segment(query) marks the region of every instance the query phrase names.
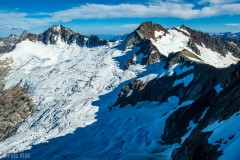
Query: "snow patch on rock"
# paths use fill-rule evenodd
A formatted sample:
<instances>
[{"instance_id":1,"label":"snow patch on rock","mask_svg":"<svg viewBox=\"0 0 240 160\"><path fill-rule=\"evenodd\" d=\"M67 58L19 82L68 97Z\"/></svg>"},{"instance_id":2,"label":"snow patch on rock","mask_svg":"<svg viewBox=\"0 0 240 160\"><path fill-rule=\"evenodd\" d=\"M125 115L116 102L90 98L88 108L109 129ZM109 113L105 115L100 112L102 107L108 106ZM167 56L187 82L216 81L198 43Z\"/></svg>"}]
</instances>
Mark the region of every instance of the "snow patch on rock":
<instances>
[{"instance_id":1,"label":"snow patch on rock","mask_svg":"<svg viewBox=\"0 0 240 160\"><path fill-rule=\"evenodd\" d=\"M151 39L152 43L156 46L160 53L166 56L167 58L170 53L174 53L182 50L188 48L187 46L188 40L189 42L189 37L185 36L184 34L173 29L169 29L168 32L171 34L165 34L167 35L163 36L155 42L153 39Z\"/></svg>"},{"instance_id":2,"label":"snow patch on rock","mask_svg":"<svg viewBox=\"0 0 240 160\"><path fill-rule=\"evenodd\" d=\"M219 160L234 159L239 159L240 155L239 149L240 133L240 124L239 126L240 118L240 114L239 112L237 113L225 121L220 121L222 122L217 121L210 125L206 127L203 131L206 132L213 131L213 132L209 138L208 141L210 144L215 144L213 145L220 144L221 146L219 149L219 151L223 151L223 156L222 154L219 158Z\"/></svg>"},{"instance_id":3,"label":"snow patch on rock","mask_svg":"<svg viewBox=\"0 0 240 160\"><path fill-rule=\"evenodd\" d=\"M218 95L223 89L220 84L219 84L215 86L215 90L217 93Z\"/></svg>"},{"instance_id":4,"label":"snow patch on rock","mask_svg":"<svg viewBox=\"0 0 240 160\"><path fill-rule=\"evenodd\" d=\"M213 66L217 68L225 68L231 65L232 64L236 64L239 60L239 59L235 57L229 52L228 53L225 57L216 52L215 52L211 50L198 45L197 44L198 50L199 48L201 54L200 57L203 61L205 63Z\"/></svg>"},{"instance_id":5,"label":"snow patch on rock","mask_svg":"<svg viewBox=\"0 0 240 160\"><path fill-rule=\"evenodd\" d=\"M174 85L173 83L173 87L174 87L179 84L182 83L184 83L184 85L186 88L193 79L193 74L190 74L185 77L181 79L175 80Z\"/></svg>"}]
</instances>

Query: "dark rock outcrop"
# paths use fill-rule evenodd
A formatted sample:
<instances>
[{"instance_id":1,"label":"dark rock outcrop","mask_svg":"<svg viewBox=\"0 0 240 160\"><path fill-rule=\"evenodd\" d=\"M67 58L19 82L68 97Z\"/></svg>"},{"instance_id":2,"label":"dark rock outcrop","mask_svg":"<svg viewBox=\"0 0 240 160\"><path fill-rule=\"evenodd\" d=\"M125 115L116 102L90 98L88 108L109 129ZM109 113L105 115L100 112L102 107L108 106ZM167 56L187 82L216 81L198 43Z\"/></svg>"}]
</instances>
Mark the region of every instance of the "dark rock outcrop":
<instances>
[{"instance_id":1,"label":"dark rock outcrop","mask_svg":"<svg viewBox=\"0 0 240 160\"><path fill-rule=\"evenodd\" d=\"M35 34L29 33L27 31L23 31L23 33L21 35L19 40L21 41L28 40L35 42L37 42L39 40L39 36Z\"/></svg>"},{"instance_id":2,"label":"dark rock outcrop","mask_svg":"<svg viewBox=\"0 0 240 160\"><path fill-rule=\"evenodd\" d=\"M19 41L19 37L15 35L11 35L6 38L0 38L0 54L2 53L6 53L10 52L14 49L16 45Z\"/></svg>"},{"instance_id":3,"label":"dark rock outcrop","mask_svg":"<svg viewBox=\"0 0 240 160\"><path fill-rule=\"evenodd\" d=\"M143 65L148 65L153 63L159 61L160 57L162 57L157 48L153 45L149 39L145 39L141 41L142 42L137 45L140 46L139 49L128 62L126 65L126 69L127 68L132 64L139 63ZM140 56L138 55L142 54L142 59L141 57L140 62L136 62L134 59L136 58L134 57Z\"/></svg>"},{"instance_id":4,"label":"dark rock outcrop","mask_svg":"<svg viewBox=\"0 0 240 160\"><path fill-rule=\"evenodd\" d=\"M139 47L139 50L133 55L132 59L130 59L126 65L126 69L127 68L132 64L134 63L134 59L133 61L134 56L138 56L139 54L143 54L144 56L144 58L140 63L144 65L148 65L153 63L159 60L161 55L156 47L152 44L151 39L154 40L158 39L156 38L161 38L161 36L157 37L155 36L155 32L163 32L163 36L166 36L164 35L169 34L168 30L163 27L159 24L155 24L151 21L147 22L145 22L140 25L136 30L127 36L127 37L123 43L125 43L125 49L127 49L133 45Z\"/></svg>"},{"instance_id":5,"label":"dark rock outcrop","mask_svg":"<svg viewBox=\"0 0 240 160\"><path fill-rule=\"evenodd\" d=\"M71 35L75 33L71 30L62 26L62 25L58 26L55 26L51 27L47 30L43 32L43 33L39 35L39 41L41 41L45 44L56 44L59 39L64 42L67 42Z\"/></svg>"},{"instance_id":6,"label":"dark rock outcrop","mask_svg":"<svg viewBox=\"0 0 240 160\"><path fill-rule=\"evenodd\" d=\"M90 47L94 47L106 45L108 41L100 39L98 36L94 35L93 35L89 37L82 35L78 33L74 33L73 31L68 28L64 27L61 25L59 26L55 26L51 27L47 30L38 36L39 37L39 41L41 41L45 44L56 44L59 40L68 44L72 44L75 43L80 46L82 47L85 46Z\"/></svg>"},{"instance_id":7,"label":"dark rock outcrop","mask_svg":"<svg viewBox=\"0 0 240 160\"><path fill-rule=\"evenodd\" d=\"M188 138L185 142L180 148L173 152L172 159L175 160L216 160L222 155L222 151L218 151L219 145L212 145L208 143L208 139L211 134L212 133L205 133L199 132L199 133L192 136Z\"/></svg>"},{"instance_id":8,"label":"dark rock outcrop","mask_svg":"<svg viewBox=\"0 0 240 160\"><path fill-rule=\"evenodd\" d=\"M211 90L203 95L192 104L190 105L179 109L169 116L166 122L166 126L162 138L164 141L164 142L168 144L181 143L181 139L187 132L187 128L191 119L196 125L204 111L208 108L212 101L212 99L216 98L217 96L215 90Z\"/></svg>"},{"instance_id":9,"label":"dark rock outcrop","mask_svg":"<svg viewBox=\"0 0 240 160\"><path fill-rule=\"evenodd\" d=\"M127 48L130 45L135 45L142 41L142 40L147 39L151 39L156 40L156 38L159 38L155 36L155 31L160 32L158 31L162 31L164 33L163 35L169 34L168 30L163 27L159 24L155 24L151 21L147 21L149 22L145 22L140 25L135 31L128 35L126 39L130 39L128 45L127 43Z\"/></svg>"},{"instance_id":10,"label":"dark rock outcrop","mask_svg":"<svg viewBox=\"0 0 240 160\"><path fill-rule=\"evenodd\" d=\"M220 38L218 37L214 38L212 37L208 34L203 32L197 31L183 25L179 27L181 28L180 29L186 30L189 34L186 34L184 31L183 33L190 37L190 42L189 40L188 45L195 53L200 54L199 50L197 48L196 44L200 46L205 47L212 50L217 52L224 56L226 56L227 53L228 55L228 51L235 54L234 55L234 56L239 58L240 56L240 49L236 47L228 41ZM181 31L181 32L183 31L179 30L177 31Z\"/></svg>"},{"instance_id":11,"label":"dark rock outcrop","mask_svg":"<svg viewBox=\"0 0 240 160\"><path fill-rule=\"evenodd\" d=\"M179 104L187 100L195 101L189 105L176 110L167 118L165 126L164 133L161 138L164 144L172 145L178 142L181 146L172 152L172 158L178 160L188 160L209 159L214 160L219 158L223 154L219 150L220 144L209 144L208 139L212 133L202 131L209 125L217 121L221 122L228 119L236 113L240 111L240 74L240 61L235 66L234 64L226 68L215 68L209 65L203 63L202 59L189 51L185 49L176 53L171 53L168 57L162 56L150 40L156 39L149 30L154 30L151 23L148 22L139 27L140 31L135 31L126 38L126 48L133 45L139 47L139 49L128 62L127 67L135 62L136 57L143 54L140 64L147 65L154 63L156 59L165 63L165 70L178 63L178 68L191 67L194 69L178 74L166 74L160 78L156 78L145 83L139 79L134 80L127 85L123 87L116 102L112 107L123 107L129 104L135 105L139 102L148 101L157 101L160 103L166 102L170 96L176 96L180 99ZM205 33L193 30L182 25L179 29L175 28L178 32L182 32L184 35L189 37L188 47L194 52L201 55L198 45L219 53L224 56L230 52L236 57L240 58L240 52L239 41L231 39L226 40L218 38L213 38L209 35ZM174 84L177 80L183 79L189 75L194 75L189 84L185 86L184 83ZM190 121L196 125L188 135L185 140L181 139L189 132L189 128ZM215 87L221 85L222 90L218 93ZM151 59L151 53L155 53L155 58ZM192 61L191 58L197 59L198 63Z\"/></svg>"},{"instance_id":12,"label":"dark rock outcrop","mask_svg":"<svg viewBox=\"0 0 240 160\"><path fill-rule=\"evenodd\" d=\"M107 40L103 40L98 37L99 36L94 35L90 36L90 37L82 35L78 33L74 33L72 30L61 25L54 25L39 35L30 33L26 31L23 32L19 38L17 36L13 35L3 39L0 39L0 54L10 52L14 49L16 45L22 41L27 40L35 42L40 41L47 45L48 44L53 44L51 45L57 44L58 40L59 41L69 44L77 44L78 46L85 47L96 47L105 45L109 42Z\"/></svg>"},{"instance_id":13,"label":"dark rock outcrop","mask_svg":"<svg viewBox=\"0 0 240 160\"><path fill-rule=\"evenodd\" d=\"M192 104L178 109L171 114L167 119L165 126L164 133L162 136L163 143L170 145L177 143L182 145L172 153L172 158L177 160L208 159L218 159L222 154L222 152L218 150L220 146L219 144L210 144L208 141L209 136L211 136L212 132L202 132L206 127L217 121L221 122L228 119L236 113L240 112L240 62L237 63L226 68L215 68L209 65L193 62L186 57L193 56L190 51L184 50L180 52L171 54L167 57L162 57L161 61L165 63L165 69L169 68L175 64L179 64L179 68L190 67L190 66L194 68L183 73L179 74L174 73L171 75L166 74L162 77L154 79L146 83L144 83L139 79L133 81L124 87L122 89L116 102L112 107L117 106L123 107L128 104L135 105L139 102L146 101L158 101L159 103L166 102L169 96L177 96L180 100L179 104L184 101L189 100L195 100ZM173 83L178 80L183 78L193 73L193 78L190 83L186 86L182 83L174 86ZM187 134L190 121L197 125L183 142L182 137ZM218 93L215 88L216 85L219 85L224 89ZM206 112L204 116L202 114Z\"/></svg>"},{"instance_id":14,"label":"dark rock outcrop","mask_svg":"<svg viewBox=\"0 0 240 160\"><path fill-rule=\"evenodd\" d=\"M87 42L87 46L91 47L95 47L99 46L106 45L108 41L104 40L101 40L98 36L94 35L93 35L91 36L90 36Z\"/></svg>"},{"instance_id":15,"label":"dark rock outcrop","mask_svg":"<svg viewBox=\"0 0 240 160\"><path fill-rule=\"evenodd\" d=\"M21 122L29 116L32 112L35 106L34 102L33 101L27 94L27 90L25 87L21 86L18 84L6 90L2 89L4 88L4 84L3 80L10 70L9 65L8 67L8 62L4 61L0 61L0 141L1 141L10 136L14 134Z\"/></svg>"},{"instance_id":16,"label":"dark rock outcrop","mask_svg":"<svg viewBox=\"0 0 240 160\"><path fill-rule=\"evenodd\" d=\"M87 45L87 41L88 37L81 35L79 33L76 33L72 34L69 38L67 43L70 44L76 43L78 45L82 47L86 46Z\"/></svg>"},{"instance_id":17,"label":"dark rock outcrop","mask_svg":"<svg viewBox=\"0 0 240 160\"><path fill-rule=\"evenodd\" d=\"M123 43L124 45L124 50L129 49L133 46L138 47L139 49L127 63L125 68L127 68L132 64L137 63L133 60L142 53L145 57L139 63L143 65L148 65L160 60L161 58L166 57L162 54L159 51L153 44L152 42L160 39L170 33L167 29L158 24L155 24L150 21L149 22L145 22L140 25L136 30L127 36ZM190 38L185 48L189 47L195 54L201 55L200 51L199 46L207 48L220 54L225 57L229 52L233 54L234 57L240 58L240 50L239 43L236 39L232 40L228 40L217 38L212 38L209 34L194 30L183 25L178 28L172 28ZM157 38L156 36L156 32L162 32Z\"/></svg>"},{"instance_id":18,"label":"dark rock outcrop","mask_svg":"<svg viewBox=\"0 0 240 160\"><path fill-rule=\"evenodd\" d=\"M169 59L174 59L174 55L166 61L166 68L172 67L168 64L173 63L182 62L180 68L191 66L195 68L179 75L174 74L171 76L167 76L167 75L157 79L154 79L143 85L146 86L140 90L131 87L136 81L131 82L131 83L123 88L119 97L117 101L114 105L115 106L119 105L123 107L127 104L135 105L137 102L144 101L157 101L162 102L166 101L168 97L174 95L179 97L183 101L191 99L194 100L198 99L202 95L212 89L216 86L218 82L218 78L219 70L211 66L188 61L184 62L186 60L178 54L175 54L175 62ZM183 78L191 74L193 75L193 79L188 86L185 86L181 83L173 87L173 85L176 80ZM124 89L126 87L130 89L130 90L134 90L133 94L129 97L125 96L129 93ZM139 83L135 84L138 85ZM204 77L203 74L201 74L204 73Z\"/></svg>"},{"instance_id":19,"label":"dark rock outcrop","mask_svg":"<svg viewBox=\"0 0 240 160\"><path fill-rule=\"evenodd\" d=\"M3 140L13 134L16 130L22 121L23 120L27 118L32 112L35 106L35 105L32 100L27 94L27 89L19 85L17 85L13 87L4 91L3 92L0 96L0 141Z\"/></svg>"},{"instance_id":20,"label":"dark rock outcrop","mask_svg":"<svg viewBox=\"0 0 240 160\"><path fill-rule=\"evenodd\" d=\"M217 149L221 146L217 143L214 145L208 143L208 137L212 134L209 132L206 133L202 130L209 125L216 121L220 122L228 119L236 113L240 111L240 102L239 98L240 84L240 76L238 76L240 63L238 65L229 67L221 72L229 73L230 79L228 78L223 79L223 83L227 84L225 89L216 96L210 96L213 94L207 94L201 97L202 101L196 101L191 105L187 107L182 108L178 110L169 117L167 121L164 134L162 138L164 139L166 143L171 144L175 142L179 142L181 138L186 132L186 123L191 120L198 125L196 127L192 132L188 138L183 143L180 148L176 149L172 156L174 160L175 159L181 160L190 159L216 159L223 153ZM200 118L202 114L204 109L208 109L204 117ZM181 133L183 129L184 133Z\"/></svg>"}]
</instances>

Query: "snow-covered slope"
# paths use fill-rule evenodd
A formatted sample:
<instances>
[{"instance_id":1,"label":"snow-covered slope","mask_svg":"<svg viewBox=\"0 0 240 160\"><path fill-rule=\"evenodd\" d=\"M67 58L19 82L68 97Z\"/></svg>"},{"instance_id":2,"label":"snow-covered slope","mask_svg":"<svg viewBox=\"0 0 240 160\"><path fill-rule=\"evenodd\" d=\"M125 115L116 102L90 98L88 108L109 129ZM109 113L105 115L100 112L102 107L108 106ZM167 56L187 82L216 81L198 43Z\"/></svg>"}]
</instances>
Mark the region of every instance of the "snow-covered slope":
<instances>
[{"instance_id":1,"label":"snow-covered slope","mask_svg":"<svg viewBox=\"0 0 240 160\"><path fill-rule=\"evenodd\" d=\"M117 68L117 64L112 60L113 54L121 54L117 51L111 49L107 46L95 48L82 48L76 45L68 45L63 43L59 43L56 45L45 45L41 43L36 43L28 41L22 41L13 52L4 55L1 59L11 58L15 62L10 65L12 69L8 77L5 79L6 83L5 89L19 83L29 88L29 94L33 99L37 105L36 109L31 117L24 121L14 136L1 143L1 154L25 149L33 143L36 144L47 140L51 138L67 134L72 132L78 127L84 127L91 124L96 121L96 113L100 108L91 104L93 101L97 100L99 95L107 93L112 88L117 85L123 80L131 78L134 74L125 74Z\"/></svg>"},{"instance_id":2,"label":"snow-covered slope","mask_svg":"<svg viewBox=\"0 0 240 160\"><path fill-rule=\"evenodd\" d=\"M114 44L95 48L83 48L76 45L69 45L59 42L55 45L45 45L39 42L22 41L14 51L4 55L1 59L13 59L11 66L12 70L5 80L6 84L5 89L19 83L29 89L29 95L37 105L35 110L31 116L22 122L15 135L0 143L0 148L1 156L6 156L7 153L13 153L29 149L34 145L41 143L60 136L66 136L68 141L72 141L69 150L60 151L65 154L69 154L71 148L79 147L78 153L87 158L95 158L100 155L103 157L110 157L122 151L122 156L132 156L139 155L140 151L143 157L148 156L155 150L158 150L157 143L162 132L163 128L157 132L159 125L163 125L167 117L166 113L170 114L178 108L188 104L192 102L182 102L178 107L178 97L169 98L170 101L160 105L156 102L148 103L141 103L136 107L129 107L124 110L117 109L109 112L108 107L112 105L116 100L121 87L127 83L132 78L144 77L149 72L142 66L137 67L138 72L147 72L142 74L136 75L136 70L121 70L114 58L126 55L126 53L114 48ZM43 154L39 159L48 157L51 152L61 149L61 145L54 142L50 148L49 153ZM68 135L75 132L77 128L83 128L79 134L72 136L68 139ZM123 148L120 149L118 143L125 143ZM165 156L169 159L170 153L167 152ZM148 104L149 108L140 107ZM150 134L147 139L145 134ZM94 152L97 154L91 154L88 152ZM165 150L170 147L164 146ZM102 150L104 144L106 149ZM110 95L105 95L111 91ZM159 106L157 109L153 106ZM143 129L144 133L139 131ZM104 94L104 98L100 97ZM30 154L34 155L34 151ZM78 141L73 140L78 138ZM167 71L162 70L163 73ZM143 141L139 139L146 139ZM124 154L125 152L130 154Z\"/></svg>"},{"instance_id":3,"label":"snow-covered slope","mask_svg":"<svg viewBox=\"0 0 240 160\"><path fill-rule=\"evenodd\" d=\"M239 112L228 119L227 121L217 122L217 121L210 125L206 128L204 130L205 132L209 131L213 131L213 134L209 137L209 141L211 144L215 144L217 143L221 145L222 146L218 149L221 151L223 151L223 155L218 159L221 160L230 159L235 160L239 159L240 155L238 148L240 139L240 129L239 124L240 116ZM234 137L234 141L230 141L233 139Z\"/></svg>"},{"instance_id":4,"label":"snow-covered slope","mask_svg":"<svg viewBox=\"0 0 240 160\"><path fill-rule=\"evenodd\" d=\"M6 157L10 153L17 153L21 152L30 153L32 159L159 159L163 160L171 159L173 151L185 144L202 124L212 109L208 100L202 102L201 98L207 99L206 93L218 101L218 97L223 95L231 86L229 78L217 78L221 77L220 70L225 74L229 66L229 72L226 76L233 77L231 73L238 78L238 72L235 68L231 69L230 65L240 61L230 52L225 56L202 45L195 45L201 54L195 53L189 45L190 33L184 29L164 29L160 26L154 26L161 30L141 32L141 37L154 35L153 37L138 44L139 40L133 34L126 39L132 42L110 42L103 46L89 48L80 46L75 43L68 45L59 39L54 45L47 45L41 42L35 42L24 40L11 52L3 55L0 60L11 59L11 71L4 80L6 90L19 83L28 89L28 94L36 104L36 108L28 118L22 121L15 134L0 142L0 158ZM234 126L234 130L221 137L219 133L228 128L239 119L238 115L227 120L211 124L202 128L203 132L214 131L208 140L211 145L220 137L225 139L234 133L238 141L238 127ZM222 145L220 149L225 153L239 142L235 141L232 145ZM149 57L155 59L145 66L140 62ZM126 70L122 68L132 56L132 61ZM132 44L123 50L118 46ZM178 128L182 129L178 135ZM217 72L215 76L212 71ZM59 31L55 26L54 30ZM136 104L135 107L129 104ZM182 124L182 128L177 125ZM175 138L171 139L175 133ZM175 139L180 138L180 142ZM231 154L236 154L234 150ZM159 52L160 57L156 56ZM226 154L221 157L225 158ZM176 132L172 132L175 128Z\"/></svg>"},{"instance_id":5,"label":"snow-covered slope","mask_svg":"<svg viewBox=\"0 0 240 160\"><path fill-rule=\"evenodd\" d=\"M162 36L162 37L157 39L156 41L152 40L152 43L158 48L159 52L167 57L168 57L170 53L178 52L179 51L183 51L181 50L186 49L190 50L187 46L188 40L189 42L189 37L186 36L180 32L177 32L179 31L173 29L169 29L169 34L164 35L166 36ZM154 35L157 37L158 34Z\"/></svg>"},{"instance_id":6,"label":"snow-covered slope","mask_svg":"<svg viewBox=\"0 0 240 160\"><path fill-rule=\"evenodd\" d=\"M185 49L186 50L190 51L197 59L190 56L190 57L187 58L190 59L194 61L208 64L218 68L225 68L231 65L232 64L236 64L239 60L239 59L233 56L231 52L228 52L225 57L220 54L205 47L206 46L202 46L196 45L200 52L200 55L197 54L187 45L190 40L189 36L188 35L191 35L185 30L181 29L182 32L181 32L180 32L175 29L170 29L168 30L169 34L164 35L156 40L151 39L152 43L156 46L160 53L167 57L170 55L168 54L179 52ZM155 37L157 37L159 33L156 33ZM187 34L187 35L183 34L182 31L183 32ZM198 60L201 59L201 61Z\"/></svg>"}]
</instances>

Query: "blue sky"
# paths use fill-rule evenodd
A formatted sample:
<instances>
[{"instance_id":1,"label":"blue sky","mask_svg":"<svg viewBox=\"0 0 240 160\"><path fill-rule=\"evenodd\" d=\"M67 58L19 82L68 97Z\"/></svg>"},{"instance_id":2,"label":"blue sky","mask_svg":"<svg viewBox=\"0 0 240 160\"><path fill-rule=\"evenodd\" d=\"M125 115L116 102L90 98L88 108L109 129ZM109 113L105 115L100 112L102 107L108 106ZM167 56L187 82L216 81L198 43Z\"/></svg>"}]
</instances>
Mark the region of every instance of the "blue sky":
<instances>
[{"instance_id":1,"label":"blue sky","mask_svg":"<svg viewBox=\"0 0 240 160\"><path fill-rule=\"evenodd\" d=\"M12 27L16 28L15 33L17 34L21 33L24 29L34 33L41 33L49 27L56 24L61 24L72 29L73 30L82 34L121 34L128 33L135 29L142 22L151 20L168 28L184 24L194 29L209 32L224 32L228 31L233 32L240 32L240 0L195 0L191 1L187 0L142 0L141 2L136 0L78 0L0 0L0 37L7 36L11 31Z\"/></svg>"}]
</instances>

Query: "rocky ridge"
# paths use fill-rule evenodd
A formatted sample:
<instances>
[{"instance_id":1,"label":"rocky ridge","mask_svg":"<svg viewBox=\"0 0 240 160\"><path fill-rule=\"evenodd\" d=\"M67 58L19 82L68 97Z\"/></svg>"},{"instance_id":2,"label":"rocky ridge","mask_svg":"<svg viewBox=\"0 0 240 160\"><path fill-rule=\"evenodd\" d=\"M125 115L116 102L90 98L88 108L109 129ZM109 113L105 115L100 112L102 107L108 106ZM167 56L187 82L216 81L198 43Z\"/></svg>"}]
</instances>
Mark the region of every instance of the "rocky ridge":
<instances>
[{"instance_id":1,"label":"rocky ridge","mask_svg":"<svg viewBox=\"0 0 240 160\"><path fill-rule=\"evenodd\" d=\"M17 42L18 44L19 40L19 37L15 35L11 35L6 38L0 38L0 55L4 53L9 52L13 50L15 47Z\"/></svg>"},{"instance_id":2,"label":"rocky ridge","mask_svg":"<svg viewBox=\"0 0 240 160\"><path fill-rule=\"evenodd\" d=\"M224 32L222 33L208 33L212 36L210 37L215 37L216 38L217 37L223 39L230 40L234 40L235 42L235 40L239 41L240 39L240 32L235 33L229 32Z\"/></svg>"},{"instance_id":3,"label":"rocky ridge","mask_svg":"<svg viewBox=\"0 0 240 160\"><path fill-rule=\"evenodd\" d=\"M239 43L236 43L236 45L231 44L231 40L228 41L220 38L219 37L213 38L208 34L190 29L190 28L183 25L181 25L179 29L181 29L178 31L181 31L185 34L186 35L190 37L190 42L189 40L188 46L194 50L198 54L200 54L200 52L201 51L197 50L197 45L208 48L219 53L224 56L230 52L234 53L234 57L235 56L239 58L240 53L239 46L240 48ZM184 30L188 32L186 32L182 31L183 29Z\"/></svg>"},{"instance_id":4,"label":"rocky ridge","mask_svg":"<svg viewBox=\"0 0 240 160\"><path fill-rule=\"evenodd\" d=\"M104 45L108 44L106 40L101 40L98 36L94 35L93 35L89 37L82 35L78 33L74 33L72 30L61 25L56 25L51 27L42 33L38 35L33 34L24 32L21 36L20 36L22 40L26 40L27 39L35 42L36 41L40 41L44 43L45 44L56 44L59 40L68 44L72 44L74 43L82 47L86 46L87 47L95 47Z\"/></svg>"},{"instance_id":5,"label":"rocky ridge","mask_svg":"<svg viewBox=\"0 0 240 160\"><path fill-rule=\"evenodd\" d=\"M184 46L179 46L184 48L181 50L177 49L177 50L172 49L169 50L167 54L172 54L186 50L187 51L198 60L196 61L202 61L201 57L202 53L201 49L204 48L208 49L213 52L215 52L220 56L225 57L231 52L235 58L240 58L240 49L239 42L235 40L226 40L218 38L213 38L208 34L191 29L183 25L179 27L175 27L171 29L166 29L159 24L155 24L150 21L149 22L145 22L140 25L135 31L128 35L124 42L123 42L125 50L134 46L139 48L133 55L126 65L126 69L132 64L137 63L135 59L139 56L143 58L137 62L143 65L148 65L158 61L163 58L163 59L167 59L168 56L165 52L164 43L168 43L169 48L174 47L170 45L171 41L174 41L175 37L180 35L178 34L183 34L185 38L189 40L183 43L188 43ZM172 38L173 40L169 40ZM160 42L160 44L157 43Z\"/></svg>"},{"instance_id":6,"label":"rocky ridge","mask_svg":"<svg viewBox=\"0 0 240 160\"><path fill-rule=\"evenodd\" d=\"M196 159L218 159L223 153L217 149L232 139L230 138L224 142L218 142L211 144L207 141L213 132L203 132L204 128L216 121L226 121L240 111L239 103L239 83L240 61L235 65L233 64L225 68L219 68L206 64L202 61L201 56L196 56L202 54L198 48L200 46L215 52L224 57L231 52L235 57L240 58L240 47L238 41L229 41L218 38L213 38L207 34L193 30L183 25L178 28L172 28L190 38L186 46L193 50L184 50L169 54L166 58L156 47L152 50L158 55L155 61L147 61L152 63L146 63L146 60L151 60L151 52L142 49L154 46L151 41L156 41L155 37L150 34L144 34L144 38L137 35L138 31L133 31L135 37L131 39L127 38L126 41L127 46L136 45L140 49L135 53L133 57L126 66L134 65L134 57L141 53L145 55L140 64L149 65L153 63L163 63L161 75L146 81L143 78L134 80L122 88L117 100L111 108L116 106L123 107L129 104L134 105L140 102L149 101L156 101L160 103L166 102L170 96L176 96L180 99L179 104L190 99L194 101L191 105L178 109L170 115L167 119L162 137L162 144L171 145L176 143L181 144L179 148L175 149L172 154L172 158L177 160ZM184 141L183 138L189 131L188 127L190 122L196 125L189 134ZM155 28L147 27L143 33L152 33L151 29ZM142 26L152 26L152 22L148 22ZM195 59L199 58L199 61L193 60L191 56L195 56ZM163 36L169 33L164 30Z\"/></svg>"},{"instance_id":7,"label":"rocky ridge","mask_svg":"<svg viewBox=\"0 0 240 160\"><path fill-rule=\"evenodd\" d=\"M47 45L47 44L51 44L53 45L57 43L59 41L69 44L76 44L81 47L95 47L105 45L109 42L109 41L100 39L98 36L94 35L90 36L90 37L82 35L78 33L74 33L72 30L61 25L54 25L39 35L27 32L28 31L23 31L23 33L18 37L14 35L8 37L3 39L0 39L0 53L7 53L13 50L17 44L21 42L22 41L27 40L31 41L36 42L40 41Z\"/></svg>"}]
</instances>

